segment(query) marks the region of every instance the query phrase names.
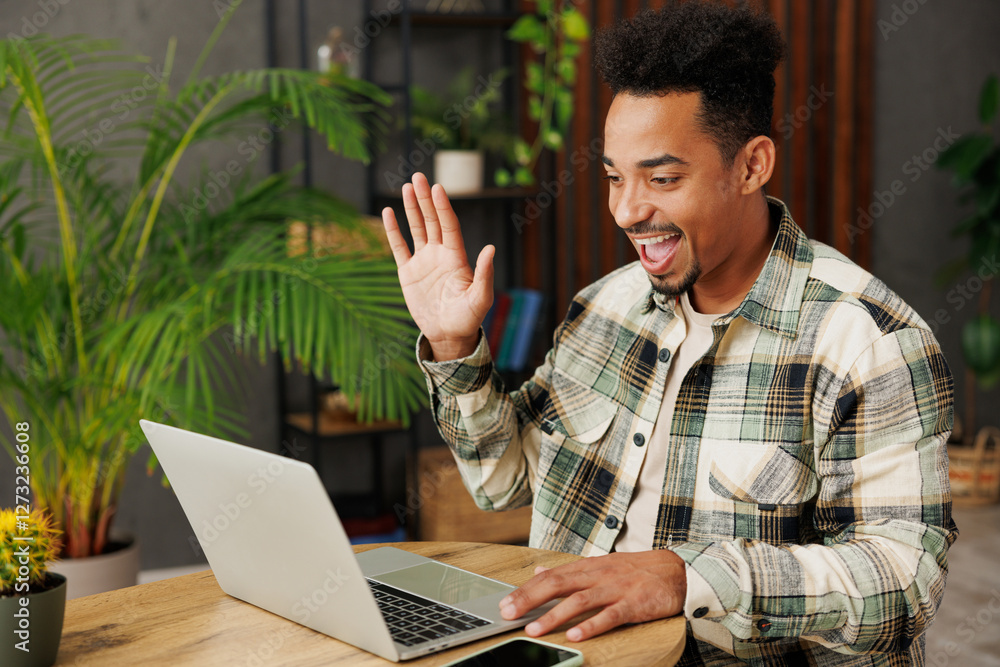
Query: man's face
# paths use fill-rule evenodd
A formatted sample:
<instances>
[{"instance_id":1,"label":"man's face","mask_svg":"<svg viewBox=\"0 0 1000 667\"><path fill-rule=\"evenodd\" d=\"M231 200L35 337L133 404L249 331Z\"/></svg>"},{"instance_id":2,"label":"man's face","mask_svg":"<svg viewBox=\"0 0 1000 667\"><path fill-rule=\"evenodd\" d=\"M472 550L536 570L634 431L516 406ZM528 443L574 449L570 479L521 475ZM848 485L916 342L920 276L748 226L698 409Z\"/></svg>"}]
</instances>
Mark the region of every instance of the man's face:
<instances>
[{"instance_id":1,"label":"man's face","mask_svg":"<svg viewBox=\"0 0 1000 667\"><path fill-rule=\"evenodd\" d=\"M606 119L604 164L610 184L609 205L616 222L628 235L655 290L669 296L679 295L695 286L713 282L721 287L734 279L727 273L727 261L739 254L743 237L739 158L732 167L724 165L716 143L697 126L696 115L700 108L700 93L673 93L662 96L638 97L623 93L615 96Z\"/></svg>"}]
</instances>

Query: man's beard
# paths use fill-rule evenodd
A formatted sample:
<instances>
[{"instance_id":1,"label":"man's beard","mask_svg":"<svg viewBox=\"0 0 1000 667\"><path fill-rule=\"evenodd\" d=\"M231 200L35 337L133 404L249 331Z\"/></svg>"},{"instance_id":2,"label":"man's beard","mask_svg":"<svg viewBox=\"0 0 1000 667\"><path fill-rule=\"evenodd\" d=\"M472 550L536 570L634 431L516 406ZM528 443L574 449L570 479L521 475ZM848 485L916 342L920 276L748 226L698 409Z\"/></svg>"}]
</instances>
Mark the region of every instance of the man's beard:
<instances>
[{"instance_id":1,"label":"man's beard","mask_svg":"<svg viewBox=\"0 0 1000 667\"><path fill-rule=\"evenodd\" d=\"M700 277L701 273L700 263L695 259L692 265L678 284L674 285L670 284L666 278L647 274L653 290L663 295L668 298L675 298L690 290Z\"/></svg>"}]
</instances>

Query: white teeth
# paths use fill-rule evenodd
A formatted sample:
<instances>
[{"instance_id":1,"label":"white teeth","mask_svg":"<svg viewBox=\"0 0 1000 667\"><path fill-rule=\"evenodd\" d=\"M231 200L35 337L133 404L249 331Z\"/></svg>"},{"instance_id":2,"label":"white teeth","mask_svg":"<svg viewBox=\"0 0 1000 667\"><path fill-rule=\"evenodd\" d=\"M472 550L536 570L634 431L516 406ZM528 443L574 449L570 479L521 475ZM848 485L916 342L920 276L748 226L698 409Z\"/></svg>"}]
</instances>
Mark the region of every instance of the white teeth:
<instances>
[{"instance_id":1,"label":"white teeth","mask_svg":"<svg viewBox=\"0 0 1000 667\"><path fill-rule=\"evenodd\" d=\"M660 243L670 238L679 235L675 233L660 236L638 239L634 240L640 245L651 245Z\"/></svg>"}]
</instances>

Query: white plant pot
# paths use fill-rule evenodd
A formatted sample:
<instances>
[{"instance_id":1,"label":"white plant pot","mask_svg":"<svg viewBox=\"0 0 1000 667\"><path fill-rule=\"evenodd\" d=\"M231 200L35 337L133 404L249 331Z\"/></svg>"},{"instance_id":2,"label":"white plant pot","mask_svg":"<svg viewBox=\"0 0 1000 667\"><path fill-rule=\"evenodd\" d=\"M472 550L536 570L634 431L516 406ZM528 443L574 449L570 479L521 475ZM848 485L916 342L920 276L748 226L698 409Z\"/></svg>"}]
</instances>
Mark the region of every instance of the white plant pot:
<instances>
[{"instance_id":1,"label":"white plant pot","mask_svg":"<svg viewBox=\"0 0 1000 667\"><path fill-rule=\"evenodd\" d=\"M67 577L67 599L73 599L136 585L140 567L138 539L127 537L113 542L124 546L111 552L91 557L62 559L53 563L49 570Z\"/></svg>"},{"instance_id":2,"label":"white plant pot","mask_svg":"<svg viewBox=\"0 0 1000 667\"><path fill-rule=\"evenodd\" d=\"M483 190L484 155L481 151L461 150L437 150L434 155L434 166L435 182L442 185L449 195L475 194Z\"/></svg>"}]
</instances>

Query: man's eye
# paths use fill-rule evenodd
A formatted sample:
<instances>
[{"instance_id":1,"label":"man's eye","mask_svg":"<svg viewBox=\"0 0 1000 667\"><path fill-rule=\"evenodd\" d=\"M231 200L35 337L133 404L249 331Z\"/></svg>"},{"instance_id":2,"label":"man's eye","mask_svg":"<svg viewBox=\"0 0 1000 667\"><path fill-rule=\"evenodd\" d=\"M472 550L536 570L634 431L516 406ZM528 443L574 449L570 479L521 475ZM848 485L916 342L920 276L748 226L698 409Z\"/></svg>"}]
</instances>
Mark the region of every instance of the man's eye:
<instances>
[{"instance_id":1,"label":"man's eye","mask_svg":"<svg viewBox=\"0 0 1000 667\"><path fill-rule=\"evenodd\" d=\"M618 183L622 180L620 176L612 175L605 175L602 180L607 180L612 182L613 183Z\"/></svg>"},{"instance_id":2,"label":"man's eye","mask_svg":"<svg viewBox=\"0 0 1000 667\"><path fill-rule=\"evenodd\" d=\"M678 180L678 177L655 177L650 180L659 185L666 185L674 183Z\"/></svg>"}]
</instances>

